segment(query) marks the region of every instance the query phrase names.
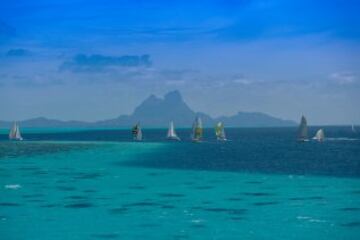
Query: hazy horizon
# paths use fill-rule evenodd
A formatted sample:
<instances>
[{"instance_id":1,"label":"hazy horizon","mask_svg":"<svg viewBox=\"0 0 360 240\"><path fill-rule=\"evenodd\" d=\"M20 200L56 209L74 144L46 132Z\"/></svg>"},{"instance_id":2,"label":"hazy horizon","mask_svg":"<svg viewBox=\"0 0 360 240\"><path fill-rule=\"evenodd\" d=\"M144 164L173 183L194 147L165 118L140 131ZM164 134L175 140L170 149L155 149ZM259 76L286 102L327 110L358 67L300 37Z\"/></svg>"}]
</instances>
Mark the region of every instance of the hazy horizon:
<instances>
[{"instance_id":1,"label":"hazy horizon","mask_svg":"<svg viewBox=\"0 0 360 240\"><path fill-rule=\"evenodd\" d=\"M360 110L356 103L360 103L360 81L359 77L360 55L360 4L355 1L311 1L291 2L283 0L259 0L223 1L215 0L204 3L185 1L168 2L164 1L87 1L79 0L49 1L43 0L21 1L3 3L0 12L0 120L21 120L43 116L51 119L93 121L112 118L125 114L131 114L135 107L152 94L161 97L171 90L180 90L185 102L195 111L207 113L213 117L233 115L240 111L249 112L261 112L284 119L299 121L301 114L307 115L309 125L331 125L360 124Z\"/></svg>"}]
</instances>

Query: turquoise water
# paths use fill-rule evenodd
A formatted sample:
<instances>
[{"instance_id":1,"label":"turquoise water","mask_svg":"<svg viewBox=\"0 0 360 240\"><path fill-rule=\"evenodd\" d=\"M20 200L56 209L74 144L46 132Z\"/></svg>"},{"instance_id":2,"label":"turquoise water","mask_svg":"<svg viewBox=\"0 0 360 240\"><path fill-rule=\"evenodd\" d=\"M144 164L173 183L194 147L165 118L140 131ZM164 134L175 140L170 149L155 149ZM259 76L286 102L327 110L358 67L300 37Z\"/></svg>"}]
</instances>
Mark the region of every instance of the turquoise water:
<instances>
[{"instance_id":1,"label":"turquoise water","mask_svg":"<svg viewBox=\"0 0 360 240\"><path fill-rule=\"evenodd\" d=\"M0 239L297 239L360 239L360 139L345 128L326 128L329 140L323 143L311 142L301 144L294 141L293 137L296 129L284 129L228 129L228 137L233 140L222 144L215 141L210 130L205 131L207 141L197 144L188 141L189 129L180 130L179 134L185 141L177 143L164 141L164 129L144 130L146 141L142 143L130 142L129 131L112 129L108 130L24 131L25 142L7 142L5 131L0 137Z\"/></svg>"}]
</instances>

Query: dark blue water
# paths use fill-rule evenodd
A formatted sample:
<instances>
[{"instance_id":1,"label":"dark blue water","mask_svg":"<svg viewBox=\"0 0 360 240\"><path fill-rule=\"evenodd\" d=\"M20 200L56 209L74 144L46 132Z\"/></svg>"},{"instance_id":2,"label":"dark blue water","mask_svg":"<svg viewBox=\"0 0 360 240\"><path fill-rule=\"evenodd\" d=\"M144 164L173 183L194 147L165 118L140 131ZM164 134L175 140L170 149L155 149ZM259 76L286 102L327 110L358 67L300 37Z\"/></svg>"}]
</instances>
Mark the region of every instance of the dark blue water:
<instances>
[{"instance_id":1,"label":"dark blue water","mask_svg":"<svg viewBox=\"0 0 360 240\"><path fill-rule=\"evenodd\" d=\"M168 150L157 154L156 160L143 159L122 163L131 166L138 166L160 168L187 169L221 171L275 173L309 175L307 174L352 177L360 177L360 136L351 132L348 127L327 127L326 131L327 141L320 143L313 141L300 143L295 140L296 128L252 128L244 129L238 128L228 129L227 134L230 141L226 142L217 142L214 136L213 129L205 129L204 140L201 144L193 144L190 139L190 129L179 129L178 134L184 141L172 143ZM118 130L82 130L36 133L38 132L27 133L25 137L27 141L106 141L127 142L132 141L130 131L126 129ZM144 142L163 143L169 144L165 138L166 129L144 129ZM56 151L56 148L43 147L36 144L29 149L31 154L39 152ZM6 150L0 151L0 157L8 152L13 150L12 154L25 154L9 143ZM0 135L0 140L6 140L7 135ZM310 128L310 132L316 133L316 128ZM84 148L84 145L78 146L74 145L73 148ZM57 151L66 151L58 146Z\"/></svg>"},{"instance_id":2,"label":"dark blue water","mask_svg":"<svg viewBox=\"0 0 360 240\"><path fill-rule=\"evenodd\" d=\"M165 137L166 129L144 129L145 142L131 142L130 130L48 129L24 129L24 142L8 142L5 129L0 132L0 239L242 239L360 239L360 137L344 127L327 127L325 131L327 139L323 144L313 141L299 143L295 141L296 128L227 129L228 142L216 142L211 128L205 131L204 141L200 143L190 142L190 129L178 129L182 142L166 142ZM315 134L315 128L309 131Z\"/></svg>"}]
</instances>

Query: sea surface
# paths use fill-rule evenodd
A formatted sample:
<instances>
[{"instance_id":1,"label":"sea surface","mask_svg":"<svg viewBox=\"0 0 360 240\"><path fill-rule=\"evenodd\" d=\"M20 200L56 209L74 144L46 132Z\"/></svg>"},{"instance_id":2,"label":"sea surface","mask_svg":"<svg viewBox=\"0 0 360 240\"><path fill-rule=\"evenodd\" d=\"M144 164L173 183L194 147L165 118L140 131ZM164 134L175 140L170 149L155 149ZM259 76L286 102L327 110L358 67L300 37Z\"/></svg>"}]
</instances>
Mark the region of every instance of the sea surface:
<instances>
[{"instance_id":1,"label":"sea surface","mask_svg":"<svg viewBox=\"0 0 360 240\"><path fill-rule=\"evenodd\" d=\"M360 240L360 135L352 133L350 127L325 127L326 141L322 143L312 141L300 143L295 140L296 128L227 128L228 142L216 142L212 129L206 129L204 141L200 143L192 143L189 139L191 129L178 129L178 133L184 142L169 142L165 140L166 129L144 129L145 142L132 142L129 129L23 129L24 142L11 142L7 140L7 130L0 130L0 240L128 239L300 239L337 239ZM317 129L311 127L310 131L313 135Z\"/></svg>"}]
</instances>

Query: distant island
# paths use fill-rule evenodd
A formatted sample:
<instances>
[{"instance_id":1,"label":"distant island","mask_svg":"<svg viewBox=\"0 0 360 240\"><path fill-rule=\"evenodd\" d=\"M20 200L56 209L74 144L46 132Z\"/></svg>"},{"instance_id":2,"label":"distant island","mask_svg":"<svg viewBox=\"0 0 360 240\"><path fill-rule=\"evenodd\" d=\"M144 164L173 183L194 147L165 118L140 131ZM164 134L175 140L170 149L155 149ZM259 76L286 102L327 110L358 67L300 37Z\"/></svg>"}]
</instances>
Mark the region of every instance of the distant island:
<instances>
[{"instance_id":1,"label":"distant island","mask_svg":"<svg viewBox=\"0 0 360 240\"><path fill-rule=\"evenodd\" d=\"M75 121L63 121L42 117L19 121L20 127L28 127L37 128L44 127L48 128L63 127L121 127L129 127L133 125L137 122L141 123L143 127L167 127L170 121L174 121L177 127L190 127L194 120L195 116L200 116L202 119L205 127L212 127L216 122L221 121L228 127L287 127L297 125L294 121L281 119L259 112L239 112L235 115L231 116L225 116L214 118L204 113L198 112L194 112L184 101L179 91L171 91L164 96L164 98L159 98L154 95L150 96L146 99L137 107L131 115L122 115L117 118L93 122ZM0 128L9 128L13 123L9 121L0 121Z\"/></svg>"}]
</instances>

